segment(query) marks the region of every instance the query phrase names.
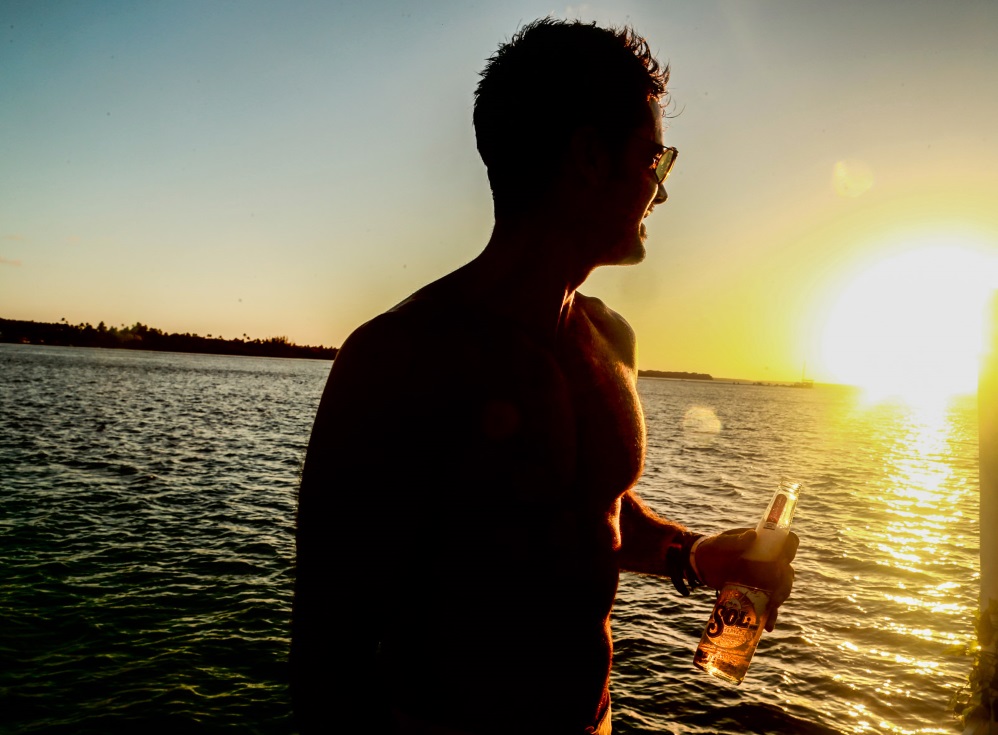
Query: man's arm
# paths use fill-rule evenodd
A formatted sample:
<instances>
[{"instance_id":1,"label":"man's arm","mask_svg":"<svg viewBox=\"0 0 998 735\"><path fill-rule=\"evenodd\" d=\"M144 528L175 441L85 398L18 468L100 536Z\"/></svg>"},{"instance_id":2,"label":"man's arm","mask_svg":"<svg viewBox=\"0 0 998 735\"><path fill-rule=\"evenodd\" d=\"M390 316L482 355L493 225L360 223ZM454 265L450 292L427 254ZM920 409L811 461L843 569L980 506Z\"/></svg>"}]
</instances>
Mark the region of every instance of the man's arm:
<instances>
[{"instance_id":1,"label":"man's arm","mask_svg":"<svg viewBox=\"0 0 998 735\"><path fill-rule=\"evenodd\" d=\"M795 556L799 540L795 533L790 533L780 558L774 562L748 563L740 559L755 539L754 529L737 529L699 539L700 535L657 515L630 489L621 496L619 520L622 541L618 556L620 570L671 577L677 573L675 563L686 563L685 559L667 561L670 547L679 547L683 556L688 555L695 574L706 586L719 590L726 583L735 579L772 591L766 628L771 631L775 623L777 609L789 596L793 585L794 573L791 563ZM606 307L597 299L582 297L586 310L599 324L599 329L614 345L618 359L631 373L635 391L637 386L636 343L633 331L622 317Z\"/></svg>"},{"instance_id":2,"label":"man's arm","mask_svg":"<svg viewBox=\"0 0 998 735\"><path fill-rule=\"evenodd\" d=\"M621 546L618 559L621 570L647 574L668 576L666 565L666 552L671 545L681 543L687 535L693 534L680 525L656 515L632 489L624 493L620 500L620 514Z\"/></svg>"},{"instance_id":3,"label":"man's arm","mask_svg":"<svg viewBox=\"0 0 998 735\"><path fill-rule=\"evenodd\" d=\"M380 625L379 587L384 584L385 520L371 484L375 475L383 475L385 468L378 449L390 443L397 421L391 419L392 386L400 382L388 378L389 371L403 369L405 344L381 318L357 330L344 344L333 365L313 427L300 487L296 534L296 580L292 627L291 688L296 721L302 733L330 731L332 726L348 731L352 713L360 713L364 732L379 732L374 721L385 700L377 701L376 653L381 636Z\"/></svg>"},{"instance_id":4,"label":"man's arm","mask_svg":"<svg viewBox=\"0 0 998 735\"><path fill-rule=\"evenodd\" d=\"M777 617L776 611L789 596L793 585L794 571L791 565L796 553L799 541L795 533L789 535L780 558L772 562L746 562L740 557L748 550L755 538L755 530L743 528L705 537L696 546L692 562L698 577L708 587L719 589L727 582L737 580L765 589L772 590L769 607L771 612L767 620L767 630L772 631ZM666 562L669 546L692 549L694 538L701 536L661 517L650 510L632 489L622 495L620 512L621 546L619 554L620 568L627 571L670 577L676 571Z\"/></svg>"}]
</instances>

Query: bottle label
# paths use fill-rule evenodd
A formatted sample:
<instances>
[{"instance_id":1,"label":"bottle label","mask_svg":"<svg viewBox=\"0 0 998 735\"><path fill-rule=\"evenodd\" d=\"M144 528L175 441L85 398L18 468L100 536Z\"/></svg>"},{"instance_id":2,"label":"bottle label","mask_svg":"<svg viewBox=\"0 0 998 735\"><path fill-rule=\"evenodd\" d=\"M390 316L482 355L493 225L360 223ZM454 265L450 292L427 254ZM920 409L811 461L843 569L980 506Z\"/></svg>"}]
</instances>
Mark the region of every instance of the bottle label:
<instances>
[{"instance_id":1,"label":"bottle label","mask_svg":"<svg viewBox=\"0 0 998 735\"><path fill-rule=\"evenodd\" d=\"M766 517L765 526L768 528L774 528L779 525L787 500L786 494L779 494L774 497L767 519Z\"/></svg>"},{"instance_id":2,"label":"bottle label","mask_svg":"<svg viewBox=\"0 0 998 735\"><path fill-rule=\"evenodd\" d=\"M769 595L766 591L737 584L729 584L722 589L705 631L705 636L720 649L738 649L752 644L758 637L768 603Z\"/></svg>"}]
</instances>

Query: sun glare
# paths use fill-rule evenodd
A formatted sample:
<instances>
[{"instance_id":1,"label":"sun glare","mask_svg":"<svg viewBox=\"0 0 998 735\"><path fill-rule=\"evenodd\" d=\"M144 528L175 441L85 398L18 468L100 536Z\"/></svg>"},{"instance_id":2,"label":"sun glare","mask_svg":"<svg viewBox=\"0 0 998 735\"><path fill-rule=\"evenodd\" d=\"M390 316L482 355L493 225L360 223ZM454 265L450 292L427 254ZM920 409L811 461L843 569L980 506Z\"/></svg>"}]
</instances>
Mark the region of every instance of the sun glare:
<instances>
[{"instance_id":1,"label":"sun glare","mask_svg":"<svg viewBox=\"0 0 998 735\"><path fill-rule=\"evenodd\" d=\"M918 246L880 261L861 273L843 290L831 310L821 340L822 363L836 381L863 387L874 399L893 395L923 401L976 391L978 365L983 346L986 306L998 283L998 258L977 248L956 245L932 244Z\"/></svg>"}]
</instances>

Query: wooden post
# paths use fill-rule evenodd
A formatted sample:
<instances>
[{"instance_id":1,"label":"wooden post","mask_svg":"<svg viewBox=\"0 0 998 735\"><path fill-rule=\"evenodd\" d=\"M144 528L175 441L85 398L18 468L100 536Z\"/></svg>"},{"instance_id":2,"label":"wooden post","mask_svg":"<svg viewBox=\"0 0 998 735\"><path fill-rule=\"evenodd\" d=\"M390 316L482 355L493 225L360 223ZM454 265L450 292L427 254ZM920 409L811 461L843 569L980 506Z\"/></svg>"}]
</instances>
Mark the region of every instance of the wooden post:
<instances>
[{"instance_id":1,"label":"wooden post","mask_svg":"<svg viewBox=\"0 0 998 735\"><path fill-rule=\"evenodd\" d=\"M996 676L996 655L998 651L998 534L994 529L998 528L998 291L992 299L989 325L979 379L978 398L979 422L980 537L980 570L981 574L979 615L977 631L980 648L970 677L969 698L959 705L964 723L964 735L998 735L998 721L995 711L998 706L998 680Z\"/></svg>"}]
</instances>

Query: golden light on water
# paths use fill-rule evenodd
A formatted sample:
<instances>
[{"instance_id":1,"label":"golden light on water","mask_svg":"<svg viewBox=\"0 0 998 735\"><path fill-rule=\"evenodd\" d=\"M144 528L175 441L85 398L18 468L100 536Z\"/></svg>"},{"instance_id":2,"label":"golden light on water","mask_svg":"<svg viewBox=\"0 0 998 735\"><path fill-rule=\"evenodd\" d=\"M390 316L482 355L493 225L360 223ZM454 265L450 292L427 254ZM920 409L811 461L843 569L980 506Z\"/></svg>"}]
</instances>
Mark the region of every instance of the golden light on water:
<instances>
[{"instance_id":1,"label":"golden light on water","mask_svg":"<svg viewBox=\"0 0 998 735\"><path fill-rule=\"evenodd\" d=\"M912 572L920 572L938 558L940 547L951 538L947 525L960 515L946 484L954 473L949 460L949 422L945 406L937 405L909 407L893 453L885 457L886 493L881 500L891 520L887 522L879 548L883 553L883 563ZM912 606L935 606L922 596L918 599L901 594L894 600Z\"/></svg>"},{"instance_id":2,"label":"golden light on water","mask_svg":"<svg viewBox=\"0 0 998 735\"><path fill-rule=\"evenodd\" d=\"M954 394L975 392L983 341L986 304L998 281L998 258L971 244L936 240L917 243L868 267L843 289L829 312L820 340L821 362L838 382L861 386L873 401L895 394L916 405L938 405Z\"/></svg>"},{"instance_id":3,"label":"golden light on water","mask_svg":"<svg viewBox=\"0 0 998 735\"><path fill-rule=\"evenodd\" d=\"M965 570L973 557L964 540L977 492L976 476L965 467L967 445L973 438L967 426L972 397L952 401L886 400L871 402L857 394L850 423L863 425L869 453L861 459L875 474L855 492L866 505L866 522L854 529L846 529L846 537L860 540L864 558L876 566L860 571L855 592L846 598L862 621L836 641L840 657L851 661L851 671L842 673L837 680L856 694L850 703L848 732L949 732L945 729L911 729L901 719L889 722L875 717L883 712L870 704L900 709L919 697L949 697L953 673L945 663L947 656L964 656L975 638L966 622L976 608L976 587L969 595L965 581L954 580L954 570ZM874 680L874 671L898 673Z\"/></svg>"},{"instance_id":4,"label":"golden light on water","mask_svg":"<svg viewBox=\"0 0 998 735\"><path fill-rule=\"evenodd\" d=\"M966 613L965 605L954 601L956 583L936 577L938 568L954 563L949 551L955 533L954 524L964 523L962 507L968 494L977 490L966 483L956 483L952 460L953 418L947 406L941 403L921 404L898 404L897 435L893 450L883 455L885 484L875 500L886 513L886 521L871 540L876 551L877 563L895 570L908 578L883 596L899 610L920 612L930 616L958 616ZM905 625L889 618L883 621L885 629L927 641L939 641L942 637L925 628ZM905 663L919 668L925 663L913 660ZM959 643L952 635L946 642Z\"/></svg>"},{"instance_id":5,"label":"golden light on water","mask_svg":"<svg viewBox=\"0 0 998 735\"><path fill-rule=\"evenodd\" d=\"M884 625L884 629L903 636L908 636L920 639L927 642L940 641L955 646L963 646L965 642L964 638L953 633L946 633L928 628L917 628L900 624L892 621Z\"/></svg>"}]
</instances>

